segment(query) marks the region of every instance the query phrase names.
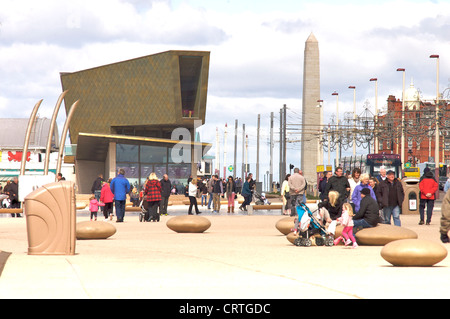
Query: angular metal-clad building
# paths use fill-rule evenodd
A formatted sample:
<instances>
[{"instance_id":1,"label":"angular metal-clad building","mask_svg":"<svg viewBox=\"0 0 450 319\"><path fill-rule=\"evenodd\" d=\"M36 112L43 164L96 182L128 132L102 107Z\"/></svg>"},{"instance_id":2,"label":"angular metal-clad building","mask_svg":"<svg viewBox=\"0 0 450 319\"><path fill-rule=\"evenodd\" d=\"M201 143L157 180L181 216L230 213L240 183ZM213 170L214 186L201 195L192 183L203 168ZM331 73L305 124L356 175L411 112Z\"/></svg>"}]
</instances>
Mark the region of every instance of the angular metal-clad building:
<instances>
[{"instance_id":1,"label":"angular metal-clad building","mask_svg":"<svg viewBox=\"0 0 450 319\"><path fill-rule=\"evenodd\" d=\"M118 168L124 168L128 179L137 186L141 186L149 172L155 171L159 177L167 173L171 179L183 182L191 175L195 175L197 164L193 161L180 163L171 156L173 147L172 132L177 128L186 128L191 136L190 147L194 146L194 124L198 127L205 122L210 53L202 51L169 51L156 54L76 72L61 74L62 89L68 91L64 101L67 114L75 101L80 100L69 126L70 141L78 146L75 158L77 183L82 193L89 193L93 181L97 175L103 174L105 178L114 177ZM211 145L200 143L203 151Z\"/></svg>"}]
</instances>

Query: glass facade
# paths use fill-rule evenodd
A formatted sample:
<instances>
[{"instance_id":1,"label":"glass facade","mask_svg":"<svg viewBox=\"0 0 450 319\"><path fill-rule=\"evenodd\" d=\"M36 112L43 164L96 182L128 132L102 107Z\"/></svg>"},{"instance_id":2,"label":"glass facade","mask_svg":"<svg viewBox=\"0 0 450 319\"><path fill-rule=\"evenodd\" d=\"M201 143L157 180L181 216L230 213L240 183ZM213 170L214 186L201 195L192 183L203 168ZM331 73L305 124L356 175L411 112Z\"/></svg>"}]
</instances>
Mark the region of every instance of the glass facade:
<instances>
[{"instance_id":1,"label":"glass facade","mask_svg":"<svg viewBox=\"0 0 450 319\"><path fill-rule=\"evenodd\" d=\"M199 84L203 58L200 56L179 56L180 79L181 97L182 103L182 107L183 117L198 117L198 110L195 109L195 107L200 85Z\"/></svg>"},{"instance_id":2,"label":"glass facade","mask_svg":"<svg viewBox=\"0 0 450 319\"><path fill-rule=\"evenodd\" d=\"M133 186L140 190L141 190L148 176L153 172L157 175L159 179L163 179L163 175L167 173L173 185L185 185L191 173L191 163L186 163L174 164L170 158L171 147L127 144L116 144L116 169L124 168L125 172L125 176Z\"/></svg>"}]
</instances>

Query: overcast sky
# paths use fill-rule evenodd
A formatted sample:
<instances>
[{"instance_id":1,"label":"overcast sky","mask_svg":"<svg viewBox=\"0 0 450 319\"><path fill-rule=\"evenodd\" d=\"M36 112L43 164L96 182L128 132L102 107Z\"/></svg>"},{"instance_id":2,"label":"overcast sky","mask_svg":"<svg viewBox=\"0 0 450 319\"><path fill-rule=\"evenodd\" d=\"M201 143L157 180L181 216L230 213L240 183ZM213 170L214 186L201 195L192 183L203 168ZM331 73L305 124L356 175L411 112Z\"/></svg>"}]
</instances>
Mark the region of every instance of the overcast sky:
<instances>
[{"instance_id":1,"label":"overcast sky","mask_svg":"<svg viewBox=\"0 0 450 319\"><path fill-rule=\"evenodd\" d=\"M339 92L340 114L353 110L353 92L347 86L356 85L357 113L361 113L366 100L374 107L374 84L368 79L378 77L379 107L383 107L389 94L401 97L402 77L396 68L405 68L408 87L412 78L425 99L433 99L436 91L436 61L428 57L432 54L440 54L440 92L450 85L450 1L405 0L401 1L333 1L321 0L309 1L287 0L270 1L242 0L160 0L39 0L0 0L0 117L28 117L35 103L44 98L39 112L41 117L51 117L55 103L62 90L59 73L76 71L165 51L178 49L211 51L206 123L200 130L203 141L215 143L216 126L223 138L224 125L228 123L228 164L232 164L235 119L239 119L238 158L240 162L242 123L245 123L249 137L250 163L255 161L257 114L261 114L261 175L268 170L268 147L270 111L275 113L275 137L278 141L279 121L279 110L285 103L288 108L288 124L300 123L302 96L303 54L306 39L312 31L319 42L321 70L321 96L324 101L325 124L335 111L335 98L330 95L335 91ZM298 166L300 162L299 143L289 143L288 148L288 161ZM58 123L60 131L66 118L62 108ZM278 164L278 143L275 143L274 160ZM273 171L277 175L278 167L276 163Z\"/></svg>"}]
</instances>

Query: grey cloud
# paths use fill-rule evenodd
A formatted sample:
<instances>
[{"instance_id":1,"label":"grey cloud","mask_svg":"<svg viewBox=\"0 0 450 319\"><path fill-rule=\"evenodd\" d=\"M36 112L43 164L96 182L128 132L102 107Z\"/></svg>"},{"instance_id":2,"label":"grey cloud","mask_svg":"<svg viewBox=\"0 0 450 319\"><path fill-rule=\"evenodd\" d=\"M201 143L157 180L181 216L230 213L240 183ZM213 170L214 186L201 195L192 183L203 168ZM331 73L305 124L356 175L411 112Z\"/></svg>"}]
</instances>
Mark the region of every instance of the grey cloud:
<instances>
[{"instance_id":1,"label":"grey cloud","mask_svg":"<svg viewBox=\"0 0 450 319\"><path fill-rule=\"evenodd\" d=\"M450 16L438 15L433 18L426 18L420 21L420 23L411 27L401 26L394 28L389 29L387 28L376 28L367 33L368 36L373 36L389 38L410 37L421 39L419 38L424 37L434 37L440 41L447 41L450 37Z\"/></svg>"},{"instance_id":2,"label":"grey cloud","mask_svg":"<svg viewBox=\"0 0 450 319\"><path fill-rule=\"evenodd\" d=\"M268 27L280 32L288 34L297 33L302 31L306 28L310 27L312 25L311 24L299 18L300 19L294 20L287 20L279 19L272 21L263 23L262 25L266 27Z\"/></svg>"}]
</instances>

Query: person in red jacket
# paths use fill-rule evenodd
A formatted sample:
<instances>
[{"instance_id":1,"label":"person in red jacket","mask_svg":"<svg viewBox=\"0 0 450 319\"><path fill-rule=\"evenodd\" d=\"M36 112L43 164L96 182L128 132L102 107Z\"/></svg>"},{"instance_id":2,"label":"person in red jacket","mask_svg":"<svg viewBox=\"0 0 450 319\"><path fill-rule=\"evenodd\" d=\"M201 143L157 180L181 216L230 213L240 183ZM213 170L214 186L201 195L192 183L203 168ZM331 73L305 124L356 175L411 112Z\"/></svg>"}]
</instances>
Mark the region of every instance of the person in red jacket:
<instances>
[{"instance_id":1,"label":"person in red jacket","mask_svg":"<svg viewBox=\"0 0 450 319\"><path fill-rule=\"evenodd\" d=\"M111 220L112 220L113 213L113 209L114 195L111 191L110 188L110 182L113 180L110 178L107 182L103 182L102 189L101 187L100 201L105 204L103 211L105 219L105 221L107 221L109 216L110 221Z\"/></svg>"},{"instance_id":2,"label":"person in red jacket","mask_svg":"<svg viewBox=\"0 0 450 319\"><path fill-rule=\"evenodd\" d=\"M438 184L434 178L434 174L430 171L424 172L424 174L419 184L420 194L420 207L419 205L420 220L419 225L424 225L424 214L425 204L427 207L427 212L426 225L430 225L433 208L434 208L435 194L438 189Z\"/></svg>"},{"instance_id":3,"label":"person in red jacket","mask_svg":"<svg viewBox=\"0 0 450 319\"><path fill-rule=\"evenodd\" d=\"M158 212L159 205L161 200L161 190L162 192L161 184L158 178L155 173L150 173L148 180L145 185L144 194L146 198L148 205L148 210L149 216L147 221L151 221L160 222L160 215Z\"/></svg>"}]
</instances>

